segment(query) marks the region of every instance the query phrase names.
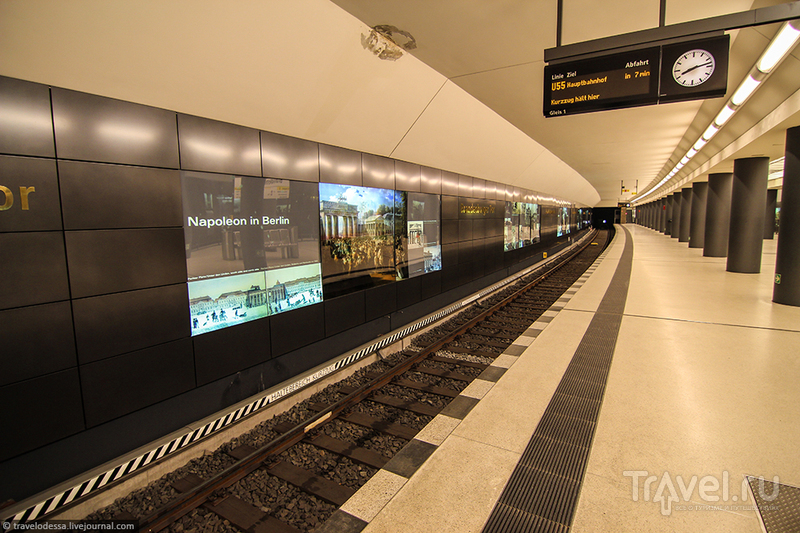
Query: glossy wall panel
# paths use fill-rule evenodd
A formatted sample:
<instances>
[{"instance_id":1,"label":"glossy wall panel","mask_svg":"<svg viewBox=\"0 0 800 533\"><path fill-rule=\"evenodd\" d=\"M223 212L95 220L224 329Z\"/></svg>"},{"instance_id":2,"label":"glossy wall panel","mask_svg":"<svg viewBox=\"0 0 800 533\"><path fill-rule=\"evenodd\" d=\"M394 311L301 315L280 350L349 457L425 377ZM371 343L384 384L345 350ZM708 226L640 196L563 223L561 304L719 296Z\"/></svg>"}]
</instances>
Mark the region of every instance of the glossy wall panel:
<instances>
[{"instance_id":1,"label":"glossy wall panel","mask_svg":"<svg viewBox=\"0 0 800 533\"><path fill-rule=\"evenodd\" d=\"M441 194L445 195L458 196L459 194L459 175L451 172L446 171L442 171L441 176Z\"/></svg>"},{"instance_id":2,"label":"glossy wall panel","mask_svg":"<svg viewBox=\"0 0 800 533\"><path fill-rule=\"evenodd\" d=\"M473 178L473 191L472 195L476 198L483 199L488 198L486 191L486 181L482 179L477 178Z\"/></svg>"},{"instance_id":3,"label":"glossy wall panel","mask_svg":"<svg viewBox=\"0 0 800 533\"><path fill-rule=\"evenodd\" d=\"M262 131L261 136L261 147L262 173L264 177L287 179L310 182L319 182L319 148L317 143L305 140Z\"/></svg>"},{"instance_id":4,"label":"glossy wall panel","mask_svg":"<svg viewBox=\"0 0 800 533\"><path fill-rule=\"evenodd\" d=\"M189 338L169 343L85 365L80 366L81 385L87 426L91 427L187 391L195 386L194 368L191 341Z\"/></svg>"},{"instance_id":5,"label":"glossy wall panel","mask_svg":"<svg viewBox=\"0 0 800 533\"><path fill-rule=\"evenodd\" d=\"M45 85L0 76L0 153L47 157L54 157L55 153L49 87Z\"/></svg>"},{"instance_id":6,"label":"glossy wall panel","mask_svg":"<svg viewBox=\"0 0 800 533\"><path fill-rule=\"evenodd\" d=\"M399 310L419 302L421 298L421 287L422 279L426 276L422 276L404 280L399 283L397 294L397 303Z\"/></svg>"},{"instance_id":7,"label":"glossy wall panel","mask_svg":"<svg viewBox=\"0 0 800 533\"><path fill-rule=\"evenodd\" d=\"M362 324L366 321L365 316L365 291L360 291L355 293L327 300L323 304L325 308L325 333L326 337L334 335Z\"/></svg>"},{"instance_id":8,"label":"glossy wall panel","mask_svg":"<svg viewBox=\"0 0 800 533\"><path fill-rule=\"evenodd\" d=\"M454 242L449 244L445 244L442 249L442 259L444 267L453 267L459 263L459 244L456 242Z\"/></svg>"},{"instance_id":9,"label":"glossy wall panel","mask_svg":"<svg viewBox=\"0 0 800 533\"><path fill-rule=\"evenodd\" d=\"M0 156L0 232L62 230L61 209L59 198L59 185L56 170L55 161L51 160L24 157Z\"/></svg>"},{"instance_id":10,"label":"glossy wall panel","mask_svg":"<svg viewBox=\"0 0 800 533\"><path fill-rule=\"evenodd\" d=\"M178 114L178 125L180 144L180 169L235 174L260 177L262 173L260 136L258 131L250 128L189 115Z\"/></svg>"},{"instance_id":11,"label":"glossy wall panel","mask_svg":"<svg viewBox=\"0 0 800 533\"><path fill-rule=\"evenodd\" d=\"M0 386L70 368L77 365L70 302L60 302L0 311L0 324L2 324L2 350L0 350Z\"/></svg>"},{"instance_id":12,"label":"glossy wall panel","mask_svg":"<svg viewBox=\"0 0 800 533\"><path fill-rule=\"evenodd\" d=\"M458 176L459 186L459 190L458 195L464 197L473 197L473 178L469 176L460 175Z\"/></svg>"},{"instance_id":13,"label":"glossy wall panel","mask_svg":"<svg viewBox=\"0 0 800 533\"><path fill-rule=\"evenodd\" d=\"M488 236L487 233L487 224L494 219L479 219L473 221L473 227L472 227L474 239L482 239Z\"/></svg>"},{"instance_id":14,"label":"glossy wall panel","mask_svg":"<svg viewBox=\"0 0 800 533\"><path fill-rule=\"evenodd\" d=\"M0 262L3 272L3 283L0 283L0 309L4 309L65 300L70 297L64 248L63 232L27 232L25 233L0 233Z\"/></svg>"},{"instance_id":15,"label":"glossy wall panel","mask_svg":"<svg viewBox=\"0 0 800 533\"><path fill-rule=\"evenodd\" d=\"M64 89L51 88L57 152L59 158L169 168L178 168L178 151L174 112Z\"/></svg>"},{"instance_id":16,"label":"glossy wall panel","mask_svg":"<svg viewBox=\"0 0 800 533\"><path fill-rule=\"evenodd\" d=\"M454 220L458 219L459 209L459 198L455 196L448 196L444 195L441 197L442 213L442 220Z\"/></svg>"},{"instance_id":17,"label":"glossy wall panel","mask_svg":"<svg viewBox=\"0 0 800 533\"><path fill-rule=\"evenodd\" d=\"M420 165L409 163L402 161L395 161L395 171L396 189L400 191L417 192L421 192L421 169Z\"/></svg>"},{"instance_id":18,"label":"glossy wall panel","mask_svg":"<svg viewBox=\"0 0 800 533\"><path fill-rule=\"evenodd\" d=\"M231 328L225 328L193 337L197 381L198 387L216 380L265 361L271 358L270 333L270 317L244 323ZM226 354L222 358L219 354Z\"/></svg>"},{"instance_id":19,"label":"glossy wall panel","mask_svg":"<svg viewBox=\"0 0 800 533\"><path fill-rule=\"evenodd\" d=\"M369 289L364 291L365 299L365 316L366 322L377 318L388 316L392 313L397 310L397 284L393 283Z\"/></svg>"},{"instance_id":20,"label":"glossy wall panel","mask_svg":"<svg viewBox=\"0 0 800 533\"><path fill-rule=\"evenodd\" d=\"M127 166L65 161L59 161L58 165L64 214L64 225L66 230L83 229L182 227L181 192L180 171Z\"/></svg>"},{"instance_id":21,"label":"glossy wall panel","mask_svg":"<svg viewBox=\"0 0 800 533\"><path fill-rule=\"evenodd\" d=\"M420 170L420 192L435 194L442 194L442 171L428 167L422 166Z\"/></svg>"},{"instance_id":22,"label":"glossy wall panel","mask_svg":"<svg viewBox=\"0 0 800 533\"><path fill-rule=\"evenodd\" d=\"M459 242L459 220L442 220L442 243L445 245Z\"/></svg>"},{"instance_id":23,"label":"glossy wall panel","mask_svg":"<svg viewBox=\"0 0 800 533\"><path fill-rule=\"evenodd\" d=\"M15 429L13 438L0 438L0 461L68 436L84 429L81 401L81 394L77 369L70 369L14 384L0 388L0 402L5 408L0 410L0 428Z\"/></svg>"},{"instance_id":24,"label":"glossy wall panel","mask_svg":"<svg viewBox=\"0 0 800 533\"><path fill-rule=\"evenodd\" d=\"M325 338L324 307L321 303L310 306L275 315L270 318L271 343L273 356L279 356Z\"/></svg>"},{"instance_id":25,"label":"glossy wall panel","mask_svg":"<svg viewBox=\"0 0 800 533\"><path fill-rule=\"evenodd\" d=\"M497 199L497 190L498 184L487 179L484 183L485 197L488 199Z\"/></svg>"},{"instance_id":26,"label":"glossy wall panel","mask_svg":"<svg viewBox=\"0 0 800 533\"><path fill-rule=\"evenodd\" d=\"M319 144L320 171L320 182L359 186L363 186L362 179L362 153L329 145Z\"/></svg>"},{"instance_id":27,"label":"glossy wall panel","mask_svg":"<svg viewBox=\"0 0 800 533\"><path fill-rule=\"evenodd\" d=\"M364 153L362 156L362 174L363 186L367 187L387 189L395 189L395 164L394 160L387 158Z\"/></svg>"},{"instance_id":28,"label":"glossy wall panel","mask_svg":"<svg viewBox=\"0 0 800 533\"><path fill-rule=\"evenodd\" d=\"M190 320L185 283L74 300L73 305L79 360L83 364L190 336Z\"/></svg>"},{"instance_id":29,"label":"glossy wall panel","mask_svg":"<svg viewBox=\"0 0 800 533\"><path fill-rule=\"evenodd\" d=\"M73 298L77 298L186 282L186 268L183 228L162 229L146 229L79 231L66 232L67 255L69 260L70 284Z\"/></svg>"},{"instance_id":30,"label":"glossy wall panel","mask_svg":"<svg viewBox=\"0 0 800 533\"><path fill-rule=\"evenodd\" d=\"M420 278L421 284L420 296L422 300L428 299L441 293L441 271L432 272L425 275Z\"/></svg>"},{"instance_id":31,"label":"glossy wall panel","mask_svg":"<svg viewBox=\"0 0 800 533\"><path fill-rule=\"evenodd\" d=\"M459 242L472 240L474 237L473 224L473 220L465 220L461 219L463 220L459 220L458 239Z\"/></svg>"}]
</instances>

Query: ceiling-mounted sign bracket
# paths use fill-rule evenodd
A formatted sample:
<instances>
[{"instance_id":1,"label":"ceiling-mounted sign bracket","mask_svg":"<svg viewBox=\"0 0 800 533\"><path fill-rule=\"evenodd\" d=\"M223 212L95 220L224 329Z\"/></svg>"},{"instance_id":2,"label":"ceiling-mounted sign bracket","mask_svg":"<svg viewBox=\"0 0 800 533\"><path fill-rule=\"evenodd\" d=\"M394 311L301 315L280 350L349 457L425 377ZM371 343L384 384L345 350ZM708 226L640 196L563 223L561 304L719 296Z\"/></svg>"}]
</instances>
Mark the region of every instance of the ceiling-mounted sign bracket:
<instances>
[{"instance_id":1,"label":"ceiling-mounted sign bracket","mask_svg":"<svg viewBox=\"0 0 800 533\"><path fill-rule=\"evenodd\" d=\"M788 3L746 11L664 26L546 49L544 51L544 61L549 64L562 61L575 61L613 52L620 52L633 48L643 48L651 46L662 46L678 40L697 39L719 34L730 30L782 22L800 18L800 0Z\"/></svg>"}]
</instances>

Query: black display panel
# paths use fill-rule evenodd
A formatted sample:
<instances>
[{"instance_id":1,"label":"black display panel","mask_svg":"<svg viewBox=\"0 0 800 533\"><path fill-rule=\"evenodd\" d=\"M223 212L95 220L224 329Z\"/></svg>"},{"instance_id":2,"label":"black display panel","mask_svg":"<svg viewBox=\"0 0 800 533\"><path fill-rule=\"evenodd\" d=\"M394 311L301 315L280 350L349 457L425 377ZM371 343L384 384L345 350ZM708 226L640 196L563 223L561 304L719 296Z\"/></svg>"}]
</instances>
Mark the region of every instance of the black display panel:
<instances>
[{"instance_id":1,"label":"black display panel","mask_svg":"<svg viewBox=\"0 0 800 533\"><path fill-rule=\"evenodd\" d=\"M442 262L442 245L440 237L440 199L438 195L408 192L399 193L402 204L406 207L405 227L401 228L400 239L397 249L397 279L404 279L419 276L427 273L441 270Z\"/></svg>"},{"instance_id":2,"label":"black display panel","mask_svg":"<svg viewBox=\"0 0 800 533\"><path fill-rule=\"evenodd\" d=\"M636 51L619 53L603 57L546 66L544 76L544 116L549 117L603 110L654 104L658 102L659 47L652 47Z\"/></svg>"},{"instance_id":3,"label":"black display panel","mask_svg":"<svg viewBox=\"0 0 800 533\"><path fill-rule=\"evenodd\" d=\"M320 263L317 183L188 172L184 172L182 178L185 234L192 334L199 334L319 302L322 298Z\"/></svg>"},{"instance_id":4,"label":"black display panel","mask_svg":"<svg viewBox=\"0 0 800 533\"><path fill-rule=\"evenodd\" d=\"M504 250L509 251L540 242L541 238L540 231L540 224L541 226L539 207L537 204L518 202L505 202L505 208L504 231Z\"/></svg>"},{"instance_id":5,"label":"black display panel","mask_svg":"<svg viewBox=\"0 0 800 533\"><path fill-rule=\"evenodd\" d=\"M395 257L396 223L403 227L404 221L403 195L393 190L324 183L319 183L319 209L321 236L321 260L323 281L326 297L332 297L394 281L396 277Z\"/></svg>"},{"instance_id":6,"label":"black display panel","mask_svg":"<svg viewBox=\"0 0 800 533\"><path fill-rule=\"evenodd\" d=\"M599 57L545 66L543 112L545 117L550 117L687 100L701 99L722 96L726 93L730 35L708 38L617 53Z\"/></svg>"}]
</instances>

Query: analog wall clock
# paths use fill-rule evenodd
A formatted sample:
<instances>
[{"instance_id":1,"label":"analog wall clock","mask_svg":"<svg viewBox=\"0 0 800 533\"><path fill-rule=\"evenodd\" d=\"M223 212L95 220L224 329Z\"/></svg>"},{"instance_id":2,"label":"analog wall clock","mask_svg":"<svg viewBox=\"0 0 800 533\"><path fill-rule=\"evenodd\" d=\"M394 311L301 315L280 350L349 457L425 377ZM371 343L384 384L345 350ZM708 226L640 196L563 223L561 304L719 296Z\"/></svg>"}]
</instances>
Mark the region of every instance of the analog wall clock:
<instances>
[{"instance_id":1,"label":"analog wall clock","mask_svg":"<svg viewBox=\"0 0 800 533\"><path fill-rule=\"evenodd\" d=\"M701 49L694 49L681 54L675 61L672 70L673 79L682 86L687 87L696 87L707 81L715 71L716 63L714 56L708 51Z\"/></svg>"}]
</instances>

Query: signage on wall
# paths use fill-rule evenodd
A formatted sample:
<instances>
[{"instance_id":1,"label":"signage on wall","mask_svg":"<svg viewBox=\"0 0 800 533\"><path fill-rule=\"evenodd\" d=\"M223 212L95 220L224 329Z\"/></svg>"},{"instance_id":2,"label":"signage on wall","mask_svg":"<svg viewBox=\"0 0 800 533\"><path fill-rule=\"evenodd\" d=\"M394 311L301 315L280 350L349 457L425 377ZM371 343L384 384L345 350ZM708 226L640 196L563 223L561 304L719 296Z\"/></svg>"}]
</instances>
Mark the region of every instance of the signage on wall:
<instances>
[{"instance_id":1,"label":"signage on wall","mask_svg":"<svg viewBox=\"0 0 800 533\"><path fill-rule=\"evenodd\" d=\"M727 75L729 44L729 35L610 54L600 57L546 66L544 76L544 99L543 112L545 117L552 117L686 100L700 99L723 96L727 89Z\"/></svg>"},{"instance_id":2,"label":"signage on wall","mask_svg":"<svg viewBox=\"0 0 800 533\"><path fill-rule=\"evenodd\" d=\"M0 191L4 196L4 202L0 206L0 211L5 211L10 209L14 205L15 197L14 192L7 187L0 185ZM35 187L19 186L20 209L25 211L29 210L29 195L35 191Z\"/></svg>"},{"instance_id":3,"label":"signage on wall","mask_svg":"<svg viewBox=\"0 0 800 533\"><path fill-rule=\"evenodd\" d=\"M493 203L480 200L474 200L467 203L462 201L459 205L459 211L461 215L471 215L485 217L489 215L494 215L496 209Z\"/></svg>"}]
</instances>

